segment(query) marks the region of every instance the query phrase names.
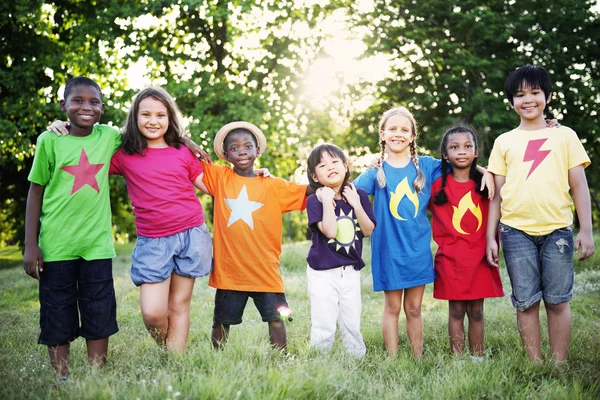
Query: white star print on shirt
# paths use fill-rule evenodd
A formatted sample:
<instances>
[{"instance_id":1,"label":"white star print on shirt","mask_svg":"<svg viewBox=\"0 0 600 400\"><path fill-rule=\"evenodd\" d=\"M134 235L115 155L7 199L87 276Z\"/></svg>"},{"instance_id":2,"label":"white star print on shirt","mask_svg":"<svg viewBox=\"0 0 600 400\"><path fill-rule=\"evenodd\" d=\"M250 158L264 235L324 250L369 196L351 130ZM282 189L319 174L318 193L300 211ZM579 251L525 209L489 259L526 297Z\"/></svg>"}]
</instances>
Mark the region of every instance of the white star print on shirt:
<instances>
[{"instance_id":1,"label":"white star print on shirt","mask_svg":"<svg viewBox=\"0 0 600 400\"><path fill-rule=\"evenodd\" d=\"M250 228L254 229L253 224L252 212L262 207L264 204L256 202L250 201L249 202L246 186L244 185L237 199L225 199L226 204L229 206L232 211L228 223L228 227L238 220L241 219L247 223L250 227Z\"/></svg>"}]
</instances>

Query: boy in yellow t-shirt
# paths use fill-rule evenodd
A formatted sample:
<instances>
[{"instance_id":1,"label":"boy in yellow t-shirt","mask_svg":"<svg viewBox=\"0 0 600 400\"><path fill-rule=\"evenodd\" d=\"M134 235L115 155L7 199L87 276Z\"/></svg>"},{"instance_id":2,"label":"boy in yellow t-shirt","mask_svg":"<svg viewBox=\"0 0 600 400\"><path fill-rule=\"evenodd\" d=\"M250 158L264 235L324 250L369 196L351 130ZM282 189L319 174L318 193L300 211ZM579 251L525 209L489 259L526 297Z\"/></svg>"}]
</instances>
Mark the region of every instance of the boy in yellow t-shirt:
<instances>
[{"instance_id":1,"label":"boy in yellow t-shirt","mask_svg":"<svg viewBox=\"0 0 600 400\"><path fill-rule=\"evenodd\" d=\"M487 234L487 258L491 265L498 266L498 245L496 238L499 229L506 264L512 287L512 302L517 310L517 320L521 338L530 360L541 362L539 303L543 298L547 316L550 347L556 363L563 363L567 358L571 332L570 302L573 288L573 249L580 254L579 261L589 257L595 252L592 231L590 195L584 170L591 162L574 131L567 127L547 128L543 112L551 98L552 82L546 71L541 67L526 65L514 71L506 81L505 92L509 102L522 121L517 128L498 137L490 155L488 171L495 175L496 193L490 204ZM573 216L571 208L573 203L568 191L571 191L579 220L580 231L574 241L572 230Z\"/></svg>"}]
</instances>

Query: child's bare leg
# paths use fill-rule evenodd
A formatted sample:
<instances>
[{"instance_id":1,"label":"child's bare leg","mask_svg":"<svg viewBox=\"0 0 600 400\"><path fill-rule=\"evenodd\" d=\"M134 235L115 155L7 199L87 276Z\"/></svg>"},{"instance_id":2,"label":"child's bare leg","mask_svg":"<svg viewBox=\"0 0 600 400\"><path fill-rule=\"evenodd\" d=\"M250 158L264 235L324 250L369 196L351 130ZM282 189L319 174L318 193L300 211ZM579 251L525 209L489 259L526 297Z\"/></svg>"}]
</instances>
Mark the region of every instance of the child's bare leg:
<instances>
[{"instance_id":1,"label":"child's bare leg","mask_svg":"<svg viewBox=\"0 0 600 400\"><path fill-rule=\"evenodd\" d=\"M213 346L216 349L218 349L227 341L230 328L230 325L219 324L215 323L212 329L212 333L211 337Z\"/></svg>"},{"instance_id":2,"label":"child's bare leg","mask_svg":"<svg viewBox=\"0 0 600 400\"><path fill-rule=\"evenodd\" d=\"M109 337L101 339L96 340L86 339L88 359L89 364L94 367L100 368L104 366L106 362L108 349Z\"/></svg>"},{"instance_id":3,"label":"child's bare leg","mask_svg":"<svg viewBox=\"0 0 600 400\"><path fill-rule=\"evenodd\" d=\"M464 323L464 318L467 307L467 301L457 301L449 300L449 315L448 328L450 341L451 351L456 354L462 354L464 349L465 340Z\"/></svg>"},{"instance_id":4,"label":"child's bare leg","mask_svg":"<svg viewBox=\"0 0 600 400\"><path fill-rule=\"evenodd\" d=\"M281 350L285 350L287 345L286 329L285 324L282 320L278 320L274 321L271 321L268 323L270 340L271 344L277 349Z\"/></svg>"},{"instance_id":5,"label":"child's bare leg","mask_svg":"<svg viewBox=\"0 0 600 400\"><path fill-rule=\"evenodd\" d=\"M181 276L173 273L171 277L168 305L168 328L166 342L167 350L182 353L185 349L187 343L190 327L190 305L195 279Z\"/></svg>"},{"instance_id":6,"label":"child's bare leg","mask_svg":"<svg viewBox=\"0 0 600 400\"><path fill-rule=\"evenodd\" d=\"M539 310L539 301L534 305L524 311L517 310L517 322L521 338L529 359L535 362L542 362L541 354Z\"/></svg>"},{"instance_id":7,"label":"child's bare leg","mask_svg":"<svg viewBox=\"0 0 600 400\"><path fill-rule=\"evenodd\" d=\"M552 304L544 303L546 308L549 339L551 352L554 359L557 364L565 362L568 355L568 349L571 336L571 317L570 306L568 302L558 304Z\"/></svg>"},{"instance_id":8,"label":"child's bare leg","mask_svg":"<svg viewBox=\"0 0 600 400\"><path fill-rule=\"evenodd\" d=\"M478 357L483 355L484 347L484 323L483 308L484 300L481 299L466 301L468 320L468 332L470 352L472 356Z\"/></svg>"},{"instance_id":9,"label":"child's bare leg","mask_svg":"<svg viewBox=\"0 0 600 400\"><path fill-rule=\"evenodd\" d=\"M407 320L406 325L407 334L411 347L411 351L414 357L418 359L422 358L423 346L423 323L421 313L422 300L424 292L425 285L421 285L416 287L405 289L404 305L404 309Z\"/></svg>"},{"instance_id":10,"label":"child's bare leg","mask_svg":"<svg viewBox=\"0 0 600 400\"><path fill-rule=\"evenodd\" d=\"M398 350L398 321L402 303L403 290L397 290L395 291L385 291L384 311L382 321L382 333L385 347L389 355L393 357L396 357Z\"/></svg>"},{"instance_id":11,"label":"child's bare leg","mask_svg":"<svg viewBox=\"0 0 600 400\"><path fill-rule=\"evenodd\" d=\"M51 362L52 367L55 372L59 378L63 378L69 376L69 364L70 348L70 344L64 344L66 345L52 346L48 346L48 351Z\"/></svg>"},{"instance_id":12,"label":"child's bare leg","mask_svg":"<svg viewBox=\"0 0 600 400\"><path fill-rule=\"evenodd\" d=\"M145 283L140 286L140 304L143 320L146 327L155 341L162 347L166 347L166 343L168 328L168 306L170 286L170 282L171 278L159 283Z\"/></svg>"}]
</instances>

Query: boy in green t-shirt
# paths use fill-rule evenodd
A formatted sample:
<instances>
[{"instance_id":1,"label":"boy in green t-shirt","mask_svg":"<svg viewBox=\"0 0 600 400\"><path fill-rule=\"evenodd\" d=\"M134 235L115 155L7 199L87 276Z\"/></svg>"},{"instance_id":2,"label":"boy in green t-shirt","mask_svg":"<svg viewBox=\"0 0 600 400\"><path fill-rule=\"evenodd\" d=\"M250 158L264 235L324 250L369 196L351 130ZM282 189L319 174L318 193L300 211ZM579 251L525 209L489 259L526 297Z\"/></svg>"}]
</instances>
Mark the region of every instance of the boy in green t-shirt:
<instances>
[{"instance_id":1,"label":"boy in green t-shirt","mask_svg":"<svg viewBox=\"0 0 600 400\"><path fill-rule=\"evenodd\" d=\"M52 366L60 379L67 379L70 343L80 335L86 339L89 363L101 367L106 361L109 336L117 332L116 303L112 274L112 258L115 254L111 231L111 216L109 196L108 173L111 157L121 144L121 134L115 129L105 125L96 125L104 110L101 90L95 82L85 77L77 77L67 82L61 107L70 121L69 136L60 136L48 131L39 136L32 168L28 178L31 182L26 209L24 267L26 273L39 280L40 322L41 331L38 343L47 345Z\"/></svg>"}]
</instances>

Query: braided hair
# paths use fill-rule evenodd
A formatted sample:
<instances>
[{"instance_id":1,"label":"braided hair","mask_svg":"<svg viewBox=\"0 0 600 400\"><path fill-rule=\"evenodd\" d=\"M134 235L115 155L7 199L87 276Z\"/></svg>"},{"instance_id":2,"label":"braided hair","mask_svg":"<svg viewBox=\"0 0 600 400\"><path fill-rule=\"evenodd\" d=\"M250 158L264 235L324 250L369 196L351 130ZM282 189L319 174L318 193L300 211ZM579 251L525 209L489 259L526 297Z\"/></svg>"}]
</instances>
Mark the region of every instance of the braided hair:
<instances>
[{"instance_id":1,"label":"braided hair","mask_svg":"<svg viewBox=\"0 0 600 400\"><path fill-rule=\"evenodd\" d=\"M442 175L442 189L434 196L434 205L441 205L447 203L448 199L445 190L450 164L447 159L447 147L448 141L451 135L457 133L466 133L471 135L476 151L478 150L478 144L476 135L471 128L463 125L455 125L446 131L443 136L440 146L440 151ZM477 169L477 161L478 157L474 157L473 161L470 167L469 177L476 183L476 191L483 197L487 197L487 187L480 191L481 181L483 176Z\"/></svg>"},{"instance_id":2,"label":"braided hair","mask_svg":"<svg viewBox=\"0 0 600 400\"><path fill-rule=\"evenodd\" d=\"M410 143L409 148L412 161L417 171L417 176L413 182L413 186L417 194L420 193L426 182L425 176L420 169L419 162L417 155L416 139L417 137L417 124L415 119L411 112L406 107L399 106L386 111L382 116L379 123L379 128L380 136L383 131L388 120L393 116L398 115L403 116L409 120L412 130L413 141ZM379 143L380 147L380 166L376 175L379 188L384 188L386 184L386 177L383 168L383 161L385 153L385 141L381 138Z\"/></svg>"}]
</instances>

